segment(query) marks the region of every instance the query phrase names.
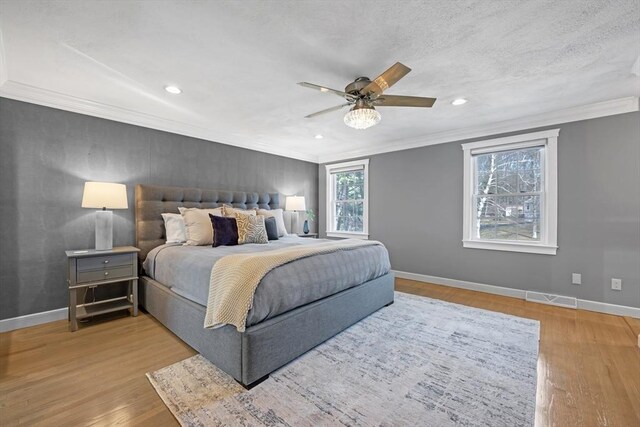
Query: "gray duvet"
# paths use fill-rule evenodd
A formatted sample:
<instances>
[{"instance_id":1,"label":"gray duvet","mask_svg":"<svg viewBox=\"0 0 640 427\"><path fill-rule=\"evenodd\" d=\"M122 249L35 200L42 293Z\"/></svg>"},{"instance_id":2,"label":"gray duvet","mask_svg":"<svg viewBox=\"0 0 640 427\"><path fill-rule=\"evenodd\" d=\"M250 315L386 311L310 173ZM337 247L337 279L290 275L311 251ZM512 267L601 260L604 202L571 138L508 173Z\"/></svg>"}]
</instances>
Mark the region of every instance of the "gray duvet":
<instances>
[{"instance_id":1,"label":"gray duvet","mask_svg":"<svg viewBox=\"0 0 640 427\"><path fill-rule=\"evenodd\" d=\"M265 276L256 290L253 305L247 317L247 326L253 325L293 309L379 277L389 272L390 264L387 250L384 246L377 245L313 256L294 261L276 268ZM203 306L207 304L211 270L216 261L226 255L241 253L260 252L298 245L312 245L327 241L325 240L287 236L275 241L271 241L267 244L248 244L237 246L224 246L215 248L202 246L184 246L176 244L163 245L151 250L143 264L146 274L178 294Z\"/></svg>"}]
</instances>

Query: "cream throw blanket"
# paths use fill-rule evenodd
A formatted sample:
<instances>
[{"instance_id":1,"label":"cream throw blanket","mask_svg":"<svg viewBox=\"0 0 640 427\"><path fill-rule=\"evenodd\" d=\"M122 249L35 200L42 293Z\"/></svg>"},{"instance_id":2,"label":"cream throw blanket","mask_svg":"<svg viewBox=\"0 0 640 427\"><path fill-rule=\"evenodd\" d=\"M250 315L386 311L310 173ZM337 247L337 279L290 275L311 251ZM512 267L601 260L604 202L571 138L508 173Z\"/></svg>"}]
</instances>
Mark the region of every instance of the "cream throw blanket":
<instances>
[{"instance_id":1,"label":"cream throw blanket","mask_svg":"<svg viewBox=\"0 0 640 427\"><path fill-rule=\"evenodd\" d=\"M245 330L247 315L252 306L255 291L263 277L274 268L293 261L314 255L330 253L342 250L350 250L365 246L376 245L382 245L378 241L347 239L338 241L317 244L310 246L299 246L258 253L228 255L218 260L214 265L211 272L209 294L204 325L205 328L214 328L229 324L234 325L240 333Z\"/></svg>"}]
</instances>

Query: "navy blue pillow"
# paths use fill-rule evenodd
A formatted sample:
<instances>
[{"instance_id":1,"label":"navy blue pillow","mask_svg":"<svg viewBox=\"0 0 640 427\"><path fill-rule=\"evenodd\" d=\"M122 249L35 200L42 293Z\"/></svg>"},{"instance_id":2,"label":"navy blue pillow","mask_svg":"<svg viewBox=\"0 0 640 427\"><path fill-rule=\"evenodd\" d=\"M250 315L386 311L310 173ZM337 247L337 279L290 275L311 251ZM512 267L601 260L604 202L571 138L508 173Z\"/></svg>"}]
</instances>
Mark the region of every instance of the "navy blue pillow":
<instances>
[{"instance_id":1,"label":"navy blue pillow","mask_svg":"<svg viewBox=\"0 0 640 427\"><path fill-rule=\"evenodd\" d=\"M238 245L238 232L237 223L235 218L217 216L209 214L213 230L213 247Z\"/></svg>"},{"instance_id":2,"label":"navy blue pillow","mask_svg":"<svg viewBox=\"0 0 640 427\"><path fill-rule=\"evenodd\" d=\"M277 228L276 219L273 217L265 217L265 226L268 238L268 240L278 240L278 232Z\"/></svg>"}]
</instances>

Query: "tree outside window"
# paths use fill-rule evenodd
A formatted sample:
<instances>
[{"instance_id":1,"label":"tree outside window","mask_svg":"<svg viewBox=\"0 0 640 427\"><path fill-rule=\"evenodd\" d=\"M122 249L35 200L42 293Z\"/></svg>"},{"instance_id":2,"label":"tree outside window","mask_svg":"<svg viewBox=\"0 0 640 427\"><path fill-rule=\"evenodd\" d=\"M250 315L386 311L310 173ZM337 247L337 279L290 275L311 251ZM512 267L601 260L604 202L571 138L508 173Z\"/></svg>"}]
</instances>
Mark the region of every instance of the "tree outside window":
<instances>
[{"instance_id":1,"label":"tree outside window","mask_svg":"<svg viewBox=\"0 0 640 427\"><path fill-rule=\"evenodd\" d=\"M462 144L464 165L463 180L463 247L467 248L555 255L557 251L557 146L559 128L537 132Z\"/></svg>"},{"instance_id":2,"label":"tree outside window","mask_svg":"<svg viewBox=\"0 0 640 427\"><path fill-rule=\"evenodd\" d=\"M482 239L540 241L540 208L543 185L541 163L543 146L518 150L484 154L475 156L475 199L476 213L475 238Z\"/></svg>"},{"instance_id":3,"label":"tree outside window","mask_svg":"<svg viewBox=\"0 0 640 427\"><path fill-rule=\"evenodd\" d=\"M327 181L327 235L331 237L343 237L368 238L368 158L339 164L326 165Z\"/></svg>"},{"instance_id":4,"label":"tree outside window","mask_svg":"<svg viewBox=\"0 0 640 427\"><path fill-rule=\"evenodd\" d=\"M356 232L364 232L364 224L363 220L364 214L364 170L356 171L342 172L334 174L335 190L334 221L335 231Z\"/></svg>"}]
</instances>

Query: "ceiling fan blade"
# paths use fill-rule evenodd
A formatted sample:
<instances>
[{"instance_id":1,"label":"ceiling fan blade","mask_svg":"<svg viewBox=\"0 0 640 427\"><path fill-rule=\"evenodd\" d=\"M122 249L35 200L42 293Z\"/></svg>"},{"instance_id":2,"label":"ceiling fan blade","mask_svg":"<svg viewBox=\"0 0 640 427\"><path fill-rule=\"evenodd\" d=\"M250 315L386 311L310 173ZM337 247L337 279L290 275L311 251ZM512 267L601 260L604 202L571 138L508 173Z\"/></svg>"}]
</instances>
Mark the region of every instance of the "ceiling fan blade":
<instances>
[{"instance_id":1,"label":"ceiling fan blade","mask_svg":"<svg viewBox=\"0 0 640 427\"><path fill-rule=\"evenodd\" d=\"M374 99L387 89L396 83L412 70L408 67L398 62L397 62L375 79L368 85L359 91L363 95L368 95Z\"/></svg>"},{"instance_id":2,"label":"ceiling fan blade","mask_svg":"<svg viewBox=\"0 0 640 427\"><path fill-rule=\"evenodd\" d=\"M347 99L350 100L356 99L357 97L351 94L341 91L313 84L306 82L299 82L298 85L308 88L318 90L322 92L327 92L332 93Z\"/></svg>"},{"instance_id":3,"label":"ceiling fan blade","mask_svg":"<svg viewBox=\"0 0 640 427\"><path fill-rule=\"evenodd\" d=\"M406 96L383 95L371 102L375 106L385 106L408 107L425 107L429 108L433 106L437 98Z\"/></svg>"},{"instance_id":4,"label":"ceiling fan blade","mask_svg":"<svg viewBox=\"0 0 640 427\"><path fill-rule=\"evenodd\" d=\"M333 107L313 113L306 116L304 117L307 118L311 118L330 112L339 110L347 106L353 105L354 104L350 102L337 106Z\"/></svg>"}]
</instances>

